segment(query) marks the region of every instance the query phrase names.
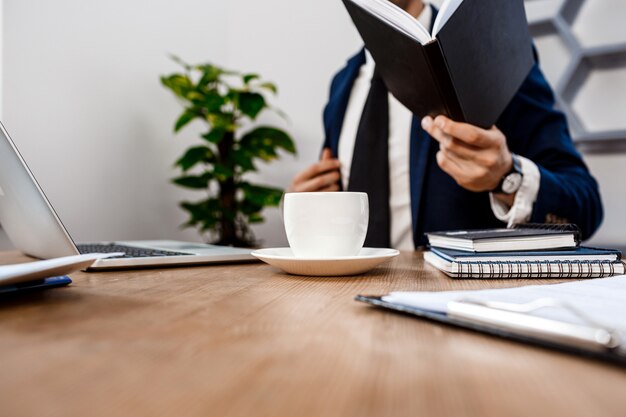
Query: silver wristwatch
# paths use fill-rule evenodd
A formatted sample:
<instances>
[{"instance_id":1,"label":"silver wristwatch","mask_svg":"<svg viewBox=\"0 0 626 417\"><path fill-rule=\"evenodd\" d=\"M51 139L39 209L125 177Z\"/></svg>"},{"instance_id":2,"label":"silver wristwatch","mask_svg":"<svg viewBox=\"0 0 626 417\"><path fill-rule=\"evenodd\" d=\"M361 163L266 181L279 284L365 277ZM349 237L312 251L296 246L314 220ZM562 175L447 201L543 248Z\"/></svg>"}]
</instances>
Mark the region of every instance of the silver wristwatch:
<instances>
[{"instance_id":1,"label":"silver wristwatch","mask_svg":"<svg viewBox=\"0 0 626 417\"><path fill-rule=\"evenodd\" d=\"M499 184L492 192L504 194L509 195L513 194L517 192L521 186L523 177L521 162L517 156L518 155L512 154L512 167L510 171L506 174L503 177Z\"/></svg>"}]
</instances>

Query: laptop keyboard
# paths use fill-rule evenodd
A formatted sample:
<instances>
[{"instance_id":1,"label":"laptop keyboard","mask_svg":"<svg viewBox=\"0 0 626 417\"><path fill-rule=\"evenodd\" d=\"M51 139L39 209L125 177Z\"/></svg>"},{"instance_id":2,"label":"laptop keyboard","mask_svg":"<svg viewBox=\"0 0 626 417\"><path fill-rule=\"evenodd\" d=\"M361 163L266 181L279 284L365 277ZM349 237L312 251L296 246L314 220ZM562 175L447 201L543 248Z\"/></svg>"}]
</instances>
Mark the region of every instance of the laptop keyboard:
<instances>
[{"instance_id":1,"label":"laptop keyboard","mask_svg":"<svg viewBox=\"0 0 626 417\"><path fill-rule=\"evenodd\" d=\"M174 256L191 255L193 254L188 253L142 248L128 246L116 244L78 244L77 247L81 254L92 253L105 253L124 252L125 256L118 256L109 258L109 259L122 258L154 257Z\"/></svg>"}]
</instances>

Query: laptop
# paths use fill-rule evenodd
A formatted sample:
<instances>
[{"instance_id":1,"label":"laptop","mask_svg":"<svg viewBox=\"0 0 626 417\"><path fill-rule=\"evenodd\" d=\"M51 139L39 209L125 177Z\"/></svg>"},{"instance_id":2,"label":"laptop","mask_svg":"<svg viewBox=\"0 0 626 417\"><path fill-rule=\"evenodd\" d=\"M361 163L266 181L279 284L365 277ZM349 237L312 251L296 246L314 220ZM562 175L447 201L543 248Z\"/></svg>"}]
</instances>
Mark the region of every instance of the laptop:
<instances>
[{"instance_id":1,"label":"laptop","mask_svg":"<svg viewBox=\"0 0 626 417\"><path fill-rule=\"evenodd\" d=\"M0 224L15 247L24 253L35 258L46 259L85 253L105 253L124 252L123 256L113 257L96 261L87 270L123 269L128 268L172 266L247 261L255 261L250 249L237 248L168 240L142 241L122 241L79 244L74 242L23 159L3 125L0 122Z\"/></svg>"}]
</instances>

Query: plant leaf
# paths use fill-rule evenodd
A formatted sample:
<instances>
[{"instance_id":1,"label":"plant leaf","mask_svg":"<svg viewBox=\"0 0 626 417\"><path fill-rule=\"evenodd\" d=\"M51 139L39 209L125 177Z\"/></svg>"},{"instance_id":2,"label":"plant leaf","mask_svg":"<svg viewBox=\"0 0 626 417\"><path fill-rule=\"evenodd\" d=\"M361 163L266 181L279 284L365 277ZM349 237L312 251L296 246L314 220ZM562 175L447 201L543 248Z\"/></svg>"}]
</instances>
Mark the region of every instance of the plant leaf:
<instances>
[{"instance_id":1,"label":"plant leaf","mask_svg":"<svg viewBox=\"0 0 626 417\"><path fill-rule=\"evenodd\" d=\"M246 74L242 76L244 84L248 85L250 81L257 79L259 79L260 76L259 75L254 73L249 73L251 74Z\"/></svg>"},{"instance_id":2,"label":"plant leaf","mask_svg":"<svg viewBox=\"0 0 626 417\"><path fill-rule=\"evenodd\" d=\"M190 122L199 115L195 112L190 109L186 109L177 120L174 127L174 132L178 132L179 131Z\"/></svg>"},{"instance_id":3,"label":"plant leaf","mask_svg":"<svg viewBox=\"0 0 626 417\"><path fill-rule=\"evenodd\" d=\"M213 167L213 174L215 178L219 181L224 181L234 176L234 173L232 169L228 167L221 164L220 164L215 163Z\"/></svg>"},{"instance_id":4,"label":"plant leaf","mask_svg":"<svg viewBox=\"0 0 626 417\"><path fill-rule=\"evenodd\" d=\"M209 113L220 112L222 107L226 102L226 98L222 96L216 91L211 91L206 94L202 103L201 103L206 109Z\"/></svg>"},{"instance_id":5,"label":"plant leaf","mask_svg":"<svg viewBox=\"0 0 626 417\"><path fill-rule=\"evenodd\" d=\"M207 119L213 128L216 129L222 130L226 132L234 132L238 127L235 121L233 114L227 113L219 113L215 112L207 116Z\"/></svg>"},{"instance_id":6,"label":"plant leaf","mask_svg":"<svg viewBox=\"0 0 626 417\"><path fill-rule=\"evenodd\" d=\"M240 208L242 213L247 216L251 215L252 214L259 213L263 208L263 206L252 202L249 200L244 199L240 204Z\"/></svg>"},{"instance_id":7,"label":"plant leaf","mask_svg":"<svg viewBox=\"0 0 626 417\"><path fill-rule=\"evenodd\" d=\"M256 156L254 154L244 149L234 149L231 155L233 160L241 169L242 173L246 172L255 171L257 170L253 160Z\"/></svg>"},{"instance_id":8,"label":"plant leaf","mask_svg":"<svg viewBox=\"0 0 626 417\"><path fill-rule=\"evenodd\" d=\"M214 128L209 132L202 135L200 136L211 143L216 144L217 144L221 141L224 136L226 132L225 130Z\"/></svg>"},{"instance_id":9,"label":"plant leaf","mask_svg":"<svg viewBox=\"0 0 626 417\"><path fill-rule=\"evenodd\" d=\"M197 176L190 175L186 176L182 176L171 180L176 184L183 187L195 189L204 189L208 188L209 181L213 178L211 173L204 173L204 174Z\"/></svg>"},{"instance_id":10,"label":"plant leaf","mask_svg":"<svg viewBox=\"0 0 626 417\"><path fill-rule=\"evenodd\" d=\"M183 171L187 171L198 163L203 162L209 163L215 161L215 155L211 149L205 146L196 146L188 149L182 157L176 161L175 165L180 167Z\"/></svg>"},{"instance_id":11,"label":"plant leaf","mask_svg":"<svg viewBox=\"0 0 626 417\"><path fill-rule=\"evenodd\" d=\"M224 70L218 67L211 64L203 64L194 66L193 68L203 73L198 82L198 88L205 88L209 84L218 81L219 77L224 73Z\"/></svg>"},{"instance_id":12,"label":"plant leaf","mask_svg":"<svg viewBox=\"0 0 626 417\"><path fill-rule=\"evenodd\" d=\"M192 81L187 75L179 74L171 74L173 75L161 77L161 83L166 87L172 91L176 96L183 99L187 99L187 95L194 90L194 86Z\"/></svg>"},{"instance_id":13,"label":"plant leaf","mask_svg":"<svg viewBox=\"0 0 626 417\"><path fill-rule=\"evenodd\" d=\"M186 96L187 99L196 105L200 105L204 104L205 100L205 94L201 92L195 90L187 93Z\"/></svg>"},{"instance_id":14,"label":"plant leaf","mask_svg":"<svg viewBox=\"0 0 626 417\"><path fill-rule=\"evenodd\" d=\"M248 216L248 222L252 224L256 223L260 223L264 222L265 218L259 213L253 213Z\"/></svg>"},{"instance_id":15,"label":"plant leaf","mask_svg":"<svg viewBox=\"0 0 626 417\"><path fill-rule=\"evenodd\" d=\"M279 129L265 126L257 128L243 136L239 142L240 148L266 161L269 161L277 157L276 149L279 148L284 150L289 153L294 154L296 153L295 145L291 137L285 132Z\"/></svg>"},{"instance_id":16,"label":"plant leaf","mask_svg":"<svg viewBox=\"0 0 626 417\"><path fill-rule=\"evenodd\" d=\"M261 94L257 93L245 92L241 92L239 95L239 101L238 105L242 113L254 120L258 115L266 106L265 98Z\"/></svg>"},{"instance_id":17,"label":"plant leaf","mask_svg":"<svg viewBox=\"0 0 626 417\"><path fill-rule=\"evenodd\" d=\"M244 201L246 200L251 203L262 207L269 206L278 206L283 194L283 190L277 188L255 185L246 182L240 183L240 188L243 192L244 196Z\"/></svg>"},{"instance_id":18,"label":"plant leaf","mask_svg":"<svg viewBox=\"0 0 626 417\"><path fill-rule=\"evenodd\" d=\"M277 94L278 92L277 86L273 83L269 82L265 82L258 85L259 88L262 88L270 91L274 94Z\"/></svg>"},{"instance_id":19,"label":"plant leaf","mask_svg":"<svg viewBox=\"0 0 626 417\"><path fill-rule=\"evenodd\" d=\"M187 227L200 226L201 230L203 231L215 229L221 218L221 211L219 205L219 201L214 197L194 203L190 202L184 202L180 203L180 207L187 211L190 216L189 220L182 226Z\"/></svg>"}]
</instances>

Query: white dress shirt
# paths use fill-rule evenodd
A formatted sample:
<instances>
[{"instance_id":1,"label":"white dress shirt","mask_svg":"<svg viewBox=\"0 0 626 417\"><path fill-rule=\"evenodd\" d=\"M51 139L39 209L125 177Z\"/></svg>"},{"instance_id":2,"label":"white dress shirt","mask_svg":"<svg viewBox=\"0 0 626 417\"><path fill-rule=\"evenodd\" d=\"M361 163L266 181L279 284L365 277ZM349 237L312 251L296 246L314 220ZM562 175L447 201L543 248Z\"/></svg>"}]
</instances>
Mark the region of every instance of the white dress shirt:
<instances>
[{"instance_id":1,"label":"white dress shirt","mask_svg":"<svg viewBox=\"0 0 626 417\"><path fill-rule=\"evenodd\" d=\"M410 134L413 114L389 93L389 168L390 194L389 198L391 223L390 228L392 247L402 250L414 250L410 187ZM339 142L338 157L341 163L342 180L344 189L348 186L354 147L357 132L361 117L370 88L370 84L376 63L366 50L366 63L362 66L353 86L346 111ZM522 184L516 195L513 206L509 208L506 204L496 199L490 194L491 207L495 217L511 226L528 220L532 213L532 207L537 197L540 181L540 174L536 165L526 158L520 157L523 175ZM432 11L427 3L417 20L426 28L431 27Z\"/></svg>"}]
</instances>

